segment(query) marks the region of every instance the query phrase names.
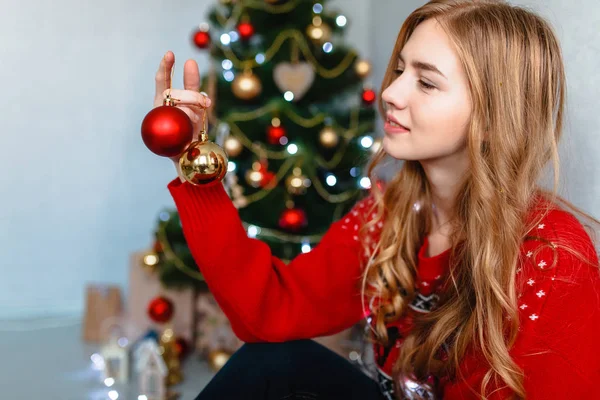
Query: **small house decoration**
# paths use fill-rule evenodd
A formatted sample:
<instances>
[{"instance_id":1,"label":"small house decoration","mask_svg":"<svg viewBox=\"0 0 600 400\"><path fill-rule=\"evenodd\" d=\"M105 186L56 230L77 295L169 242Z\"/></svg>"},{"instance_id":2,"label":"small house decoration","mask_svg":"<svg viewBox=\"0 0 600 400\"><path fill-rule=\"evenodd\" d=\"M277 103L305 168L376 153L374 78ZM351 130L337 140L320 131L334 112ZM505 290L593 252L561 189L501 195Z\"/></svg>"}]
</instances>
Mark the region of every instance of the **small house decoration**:
<instances>
[{"instance_id":1,"label":"small house decoration","mask_svg":"<svg viewBox=\"0 0 600 400\"><path fill-rule=\"evenodd\" d=\"M166 397L166 378L168 370L158 345L153 339L145 339L139 346L136 351L136 368L138 379L138 389L140 395L145 395L148 400L164 400Z\"/></svg>"},{"instance_id":2,"label":"small house decoration","mask_svg":"<svg viewBox=\"0 0 600 400\"><path fill-rule=\"evenodd\" d=\"M103 370L104 374L104 379L113 378L117 382L124 383L128 382L129 374L129 351L126 347L122 347L119 343L118 336L112 335L107 344L104 345L101 350L101 355L104 361L104 366Z\"/></svg>"}]
</instances>

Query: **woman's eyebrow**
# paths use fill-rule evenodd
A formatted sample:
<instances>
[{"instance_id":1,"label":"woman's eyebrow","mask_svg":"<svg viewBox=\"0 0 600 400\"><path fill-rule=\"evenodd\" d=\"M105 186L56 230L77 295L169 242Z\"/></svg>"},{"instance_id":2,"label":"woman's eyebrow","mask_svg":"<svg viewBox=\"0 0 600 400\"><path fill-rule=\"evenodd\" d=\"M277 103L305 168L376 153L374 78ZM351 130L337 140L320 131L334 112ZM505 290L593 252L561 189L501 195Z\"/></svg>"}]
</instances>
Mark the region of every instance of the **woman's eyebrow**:
<instances>
[{"instance_id":1,"label":"woman's eyebrow","mask_svg":"<svg viewBox=\"0 0 600 400\"><path fill-rule=\"evenodd\" d=\"M430 71L438 74L446 79L448 78L436 67L432 64L420 61L414 60L410 63L414 68L422 70ZM404 63L404 60L401 54L399 56L399 61L400 61Z\"/></svg>"}]
</instances>

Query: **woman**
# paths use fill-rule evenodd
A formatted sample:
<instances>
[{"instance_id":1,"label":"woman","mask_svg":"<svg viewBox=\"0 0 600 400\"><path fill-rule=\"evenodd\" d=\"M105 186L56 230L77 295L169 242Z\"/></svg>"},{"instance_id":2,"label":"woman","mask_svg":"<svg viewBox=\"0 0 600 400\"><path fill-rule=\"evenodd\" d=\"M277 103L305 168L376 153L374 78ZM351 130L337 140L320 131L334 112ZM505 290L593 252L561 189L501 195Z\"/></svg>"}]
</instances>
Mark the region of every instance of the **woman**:
<instances>
[{"instance_id":1,"label":"woman","mask_svg":"<svg viewBox=\"0 0 600 400\"><path fill-rule=\"evenodd\" d=\"M600 392L600 344L595 336L600 329L600 280L598 256L590 237L578 220L558 203L595 223L600 223L556 195L536 185L547 162L552 160L558 177L558 142L561 136L565 93L564 69L558 42L547 22L531 12L500 1L434 0L413 12L401 27L382 85L380 111L386 119L382 150L372 160L369 174L387 155L406 162L382 193L375 185L369 198L359 202L350 213L333 225L316 248L286 264L271 255L268 245L247 236L236 211L222 186L194 187L178 179L169 184L191 250L212 291L244 345L197 398L339 399L396 398L493 399L518 398L543 399L592 398ZM367 317L372 330L378 371L377 384L347 362L309 339L338 332ZM202 111L211 101L200 94L197 65L189 60L184 67L185 90L172 90L173 96L198 107L181 106L198 125ZM157 76L156 106L162 103L174 59L170 51L163 59Z\"/></svg>"}]
</instances>

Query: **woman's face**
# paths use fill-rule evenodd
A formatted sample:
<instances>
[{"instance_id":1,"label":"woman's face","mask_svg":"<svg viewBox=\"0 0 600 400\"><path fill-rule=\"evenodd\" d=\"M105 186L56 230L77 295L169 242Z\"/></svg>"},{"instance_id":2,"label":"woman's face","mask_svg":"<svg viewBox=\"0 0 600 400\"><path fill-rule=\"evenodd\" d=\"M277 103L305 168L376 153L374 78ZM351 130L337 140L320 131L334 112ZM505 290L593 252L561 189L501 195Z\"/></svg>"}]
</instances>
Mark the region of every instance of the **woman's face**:
<instances>
[{"instance_id":1,"label":"woman's face","mask_svg":"<svg viewBox=\"0 0 600 400\"><path fill-rule=\"evenodd\" d=\"M395 79L381 94L386 110L385 134L382 144L385 151L391 156L400 160L430 161L456 158L456 156L465 157L467 127L471 113L471 105L466 76L448 37L435 20L427 20L418 25L401 52ZM399 128L393 121L408 129Z\"/></svg>"}]
</instances>

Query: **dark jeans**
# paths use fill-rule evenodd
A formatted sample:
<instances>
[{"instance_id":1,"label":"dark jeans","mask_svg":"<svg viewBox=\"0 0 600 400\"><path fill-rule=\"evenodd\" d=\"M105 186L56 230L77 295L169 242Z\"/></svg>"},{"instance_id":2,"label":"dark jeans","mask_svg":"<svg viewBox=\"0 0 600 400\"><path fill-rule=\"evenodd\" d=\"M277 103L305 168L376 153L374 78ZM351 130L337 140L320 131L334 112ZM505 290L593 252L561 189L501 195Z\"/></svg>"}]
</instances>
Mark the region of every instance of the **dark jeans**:
<instances>
[{"instance_id":1,"label":"dark jeans","mask_svg":"<svg viewBox=\"0 0 600 400\"><path fill-rule=\"evenodd\" d=\"M244 344L229 360L196 398L196 400L218 399L223 400L317 400L343 400L379 400L383 399L377 383L343 357L312 340L298 340L281 343L258 343Z\"/></svg>"}]
</instances>

